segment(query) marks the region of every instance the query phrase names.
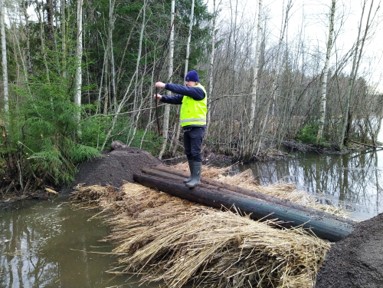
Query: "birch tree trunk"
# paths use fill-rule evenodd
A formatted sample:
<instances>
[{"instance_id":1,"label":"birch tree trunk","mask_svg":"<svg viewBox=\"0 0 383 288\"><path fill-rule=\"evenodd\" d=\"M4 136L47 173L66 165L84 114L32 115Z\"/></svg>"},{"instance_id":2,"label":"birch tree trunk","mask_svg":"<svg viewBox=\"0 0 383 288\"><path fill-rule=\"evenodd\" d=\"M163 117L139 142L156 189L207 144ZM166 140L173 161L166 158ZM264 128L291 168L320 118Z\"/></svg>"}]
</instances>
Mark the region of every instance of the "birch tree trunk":
<instances>
[{"instance_id":1,"label":"birch tree trunk","mask_svg":"<svg viewBox=\"0 0 383 288\"><path fill-rule=\"evenodd\" d=\"M66 60L67 56L67 31L66 27L67 23L66 16L66 0L61 0L61 20L60 18L61 24L61 37L62 41L61 46L62 52L62 56L61 60L62 64L62 75L64 79L67 78L67 64Z\"/></svg>"},{"instance_id":2,"label":"birch tree trunk","mask_svg":"<svg viewBox=\"0 0 383 288\"><path fill-rule=\"evenodd\" d=\"M77 5L77 36L76 59L76 65L75 86L75 90L74 101L75 103L78 107L77 115L75 116L77 120L78 124L80 122L81 118L81 101L82 79L82 60L83 48L82 37L83 33L82 20L82 14L83 0L78 0ZM78 131L79 135L81 135L81 131L79 129Z\"/></svg>"},{"instance_id":3,"label":"birch tree trunk","mask_svg":"<svg viewBox=\"0 0 383 288\"><path fill-rule=\"evenodd\" d=\"M113 35L115 19L114 12L115 5L115 1L109 0L108 26L107 41L105 51L103 68L102 77L104 81L104 103L103 112L106 116L110 107L113 107L113 111L115 112L117 108L116 93L116 78L114 58L113 43Z\"/></svg>"},{"instance_id":4,"label":"birch tree trunk","mask_svg":"<svg viewBox=\"0 0 383 288\"><path fill-rule=\"evenodd\" d=\"M110 81L109 64L109 54L110 50L109 41L108 39L105 51L103 69L103 88L100 90L103 90L104 105L103 106L103 114L107 116L108 112L110 104L109 81Z\"/></svg>"},{"instance_id":5,"label":"birch tree trunk","mask_svg":"<svg viewBox=\"0 0 383 288\"><path fill-rule=\"evenodd\" d=\"M261 26L260 21L262 6L262 0L258 0L258 10L256 20L254 24L257 27L255 59L255 63L253 71L253 76L251 89L250 118L247 135L251 138L253 138L253 134L256 114L257 98L258 76L259 67L260 63L260 52ZM247 146L248 148L247 154L252 155L254 145L252 144ZM254 143L253 141L249 141L249 143Z\"/></svg>"},{"instance_id":6,"label":"birch tree trunk","mask_svg":"<svg viewBox=\"0 0 383 288\"><path fill-rule=\"evenodd\" d=\"M4 102L4 109L5 113L9 113L9 102L8 81L8 75L7 54L6 44L5 25L5 13L4 0L0 0L0 17L1 41L2 63L3 84Z\"/></svg>"},{"instance_id":7,"label":"birch tree trunk","mask_svg":"<svg viewBox=\"0 0 383 288\"><path fill-rule=\"evenodd\" d=\"M272 98L271 96L272 101L271 114L274 116L278 115L280 116L278 112L279 108L277 104L278 98L280 98L281 91L279 86L280 82L282 67L284 66L280 63L281 61L282 51L284 42L286 42L285 39L287 37L288 23L290 17L289 15L293 5L292 0L288 0L285 7L283 5L283 16L281 24L280 36L279 38L277 51L275 57L276 60L275 65L275 69L276 73L275 78L273 81ZM284 50L288 50L287 46ZM284 5L284 0L283 3Z\"/></svg>"},{"instance_id":8,"label":"birch tree trunk","mask_svg":"<svg viewBox=\"0 0 383 288\"><path fill-rule=\"evenodd\" d=\"M190 48L194 18L194 14L195 0L192 0L191 9L190 21L189 26L187 43L186 48L186 53L185 64L184 75L186 75L189 69L189 64ZM174 133L173 138L171 142L172 143L170 148L172 156L174 156L178 147L178 141L181 129L180 123L178 117L177 123L175 127L176 133ZM178 112L179 114L180 109L181 108L177 107Z\"/></svg>"},{"instance_id":9,"label":"birch tree trunk","mask_svg":"<svg viewBox=\"0 0 383 288\"><path fill-rule=\"evenodd\" d=\"M194 14L195 0L192 0L190 15L190 21L189 26L187 43L186 48L186 53L185 64L184 75L186 75L189 69L189 65L190 47L191 39L192 35L192 31L194 19Z\"/></svg>"},{"instance_id":10,"label":"birch tree trunk","mask_svg":"<svg viewBox=\"0 0 383 288\"><path fill-rule=\"evenodd\" d=\"M115 23L115 13L114 15L115 0L111 1L111 0L109 2L110 9L109 14L109 32L108 30L109 38L108 36L110 49L111 73L111 81L112 91L111 89L112 96L111 103L113 103L113 111L116 112L117 106L117 86L116 88L117 83L116 79L117 77L116 73L116 69L113 45L113 34Z\"/></svg>"},{"instance_id":11,"label":"birch tree trunk","mask_svg":"<svg viewBox=\"0 0 383 288\"><path fill-rule=\"evenodd\" d=\"M317 136L317 144L322 140L323 136L324 127L326 118L327 92L327 82L329 70L329 64L333 45L334 27L334 22L336 6L336 0L332 0L332 4L330 9L329 30L325 62L322 75L321 88L320 111L319 122L319 126Z\"/></svg>"},{"instance_id":12,"label":"birch tree trunk","mask_svg":"<svg viewBox=\"0 0 383 288\"><path fill-rule=\"evenodd\" d=\"M213 94L214 72L215 49L216 33L216 21L217 15L216 2L217 1L213 0L213 15L211 31L211 52L210 59L209 68L208 97L209 95L208 104L207 123L206 134L208 133L211 116L211 108L209 104L210 104L213 98Z\"/></svg>"},{"instance_id":13,"label":"birch tree trunk","mask_svg":"<svg viewBox=\"0 0 383 288\"><path fill-rule=\"evenodd\" d=\"M135 96L133 102L133 110L131 119L132 127L132 132L130 136L130 141L128 141L128 145L130 146L135 137L137 131L138 125L138 120L140 116L143 103L142 98L142 90L141 92L142 86L142 76L138 73L139 71L142 55L143 44L145 28L147 23L146 14L146 10L147 2L148 1L144 0L142 11L142 21L140 33L138 52L136 64L135 87ZM141 89L138 88L141 87Z\"/></svg>"},{"instance_id":14,"label":"birch tree trunk","mask_svg":"<svg viewBox=\"0 0 383 288\"><path fill-rule=\"evenodd\" d=\"M168 77L168 81L166 81L170 83L172 82L171 78L172 78L173 71L174 53L174 30L175 8L175 0L172 0L171 5L171 18L170 25L171 25L170 29L169 50L169 56ZM159 159L163 159L162 158L166 150L169 134L168 132L169 128L170 106L171 105L165 105L164 118L163 129L162 134L163 138L163 142L161 150L159 154ZM169 96L171 93L169 90L167 93Z\"/></svg>"}]
</instances>

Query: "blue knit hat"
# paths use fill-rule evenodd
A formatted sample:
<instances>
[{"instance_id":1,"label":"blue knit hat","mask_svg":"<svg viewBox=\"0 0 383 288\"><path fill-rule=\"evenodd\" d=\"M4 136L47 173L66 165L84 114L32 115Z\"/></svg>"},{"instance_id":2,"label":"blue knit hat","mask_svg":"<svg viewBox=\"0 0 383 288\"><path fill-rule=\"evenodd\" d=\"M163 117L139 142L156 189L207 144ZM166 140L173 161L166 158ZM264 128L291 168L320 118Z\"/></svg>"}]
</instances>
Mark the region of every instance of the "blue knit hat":
<instances>
[{"instance_id":1,"label":"blue knit hat","mask_svg":"<svg viewBox=\"0 0 383 288\"><path fill-rule=\"evenodd\" d=\"M194 70L192 70L188 72L185 77L185 81L188 81L199 82L199 78L198 73Z\"/></svg>"}]
</instances>

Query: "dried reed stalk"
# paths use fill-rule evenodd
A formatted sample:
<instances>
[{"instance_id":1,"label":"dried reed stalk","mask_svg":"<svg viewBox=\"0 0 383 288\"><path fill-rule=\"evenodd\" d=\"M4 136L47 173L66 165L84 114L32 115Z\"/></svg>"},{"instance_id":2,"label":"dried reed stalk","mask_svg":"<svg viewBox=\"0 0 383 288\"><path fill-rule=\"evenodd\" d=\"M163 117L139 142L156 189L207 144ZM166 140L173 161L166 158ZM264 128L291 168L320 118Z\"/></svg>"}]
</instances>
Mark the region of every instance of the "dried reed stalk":
<instances>
[{"instance_id":1,"label":"dried reed stalk","mask_svg":"<svg viewBox=\"0 0 383 288\"><path fill-rule=\"evenodd\" d=\"M313 287L315 276L329 248L329 243L309 234L301 228L287 229L275 229L276 223L254 221L245 216L227 211L219 211L208 207L200 206L136 184L129 183L122 186L117 198L106 188L101 192L92 192L84 187L79 187L73 197L88 204L87 195L100 206L107 222L111 225L112 231L107 240L115 242L116 246L113 252L118 255L119 266L112 270L113 273L136 273L141 275L142 282L163 282L165 287L183 287L188 284L197 287ZM98 200L93 199L95 195L100 196Z\"/></svg>"},{"instance_id":2,"label":"dried reed stalk","mask_svg":"<svg viewBox=\"0 0 383 288\"><path fill-rule=\"evenodd\" d=\"M236 173L234 176L229 174L230 167L220 168L205 166L203 166L202 175L204 177L216 180L250 190L256 191L282 199L285 199L297 204L326 212L341 217L348 217L347 213L343 210L337 207L332 206L319 203L316 198L305 191L299 191L294 183L286 183L282 182L274 184L262 186L254 180L253 172L250 168L240 173ZM188 163L183 162L173 166L177 171L188 171Z\"/></svg>"}]
</instances>

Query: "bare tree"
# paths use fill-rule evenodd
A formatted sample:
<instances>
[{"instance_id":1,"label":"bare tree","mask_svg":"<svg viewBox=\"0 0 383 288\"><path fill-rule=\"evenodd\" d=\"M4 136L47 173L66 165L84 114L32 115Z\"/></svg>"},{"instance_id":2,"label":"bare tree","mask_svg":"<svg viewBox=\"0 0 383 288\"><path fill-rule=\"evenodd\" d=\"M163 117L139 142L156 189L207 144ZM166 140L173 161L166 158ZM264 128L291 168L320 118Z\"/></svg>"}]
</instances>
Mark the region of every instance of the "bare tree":
<instances>
[{"instance_id":1,"label":"bare tree","mask_svg":"<svg viewBox=\"0 0 383 288\"><path fill-rule=\"evenodd\" d=\"M138 128L138 121L140 116L143 103L141 95L143 94L139 87L142 87L142 79L138 72L142 56L142 49L144 37L145 28L147 23L146 14L147 2L148 1L144 0L142 11L142 21L140 33L138 52L136 64L135 87L136 87L135 92L135 96L133 101L132 124L132 132L130 136L130 141L127 143L130 145L134 139Z\"/></svg>"},{"instance_id":2,"label":"bare tree","mask_svg":"<svg viewBox=\"0 0 383 288\"><path fill-rule=\"evenodd\" d=\"M317 136L317 142L320 142L322 139L326 116L327 94L327 81L329 70L329 65L331 53L333 45L334 29L334 22L336 6L336 0L332 0L332 4L330 10L330 14L328 36L327 46L326 53L325 62L322 75L321 88L320 110L319 123L318 131Z\"/></svg>"},{"instance_id":3,"label":"bare tree","mask_svg":"<svg viewBox=\"0 0 383 288\"><path fill-rule=\"evenodd\" d=\"M250 118L247 135L248 135L252 138L254 137L253 133L254 129L256 114L257 99L258 77L260 61L260 46L262 30L260 20L262 8L262 0L258 0L258 9L255 24L257 28L256 42L255 60L253 74L253 78L251 88L251 99ZM251 155L253 151L253 145L247 145L248 149L245 154ZM255 142L250 142L253 143Z\"/></svg>"},{"instance_id":4,"label":"bare tree","mask_svg":"<svg viewBox=\"0 0 383 288\"><path fill-rule=\"evenodd\" d=\"M170 26L171 24L170 33L169 44L168 73L168 81L166 82L172 82L173 69L174 55L174 31L175 9L175 0L172 0L171 5L171 15ZM159 159L162 159L164 153L165 153L169 136L169 129L170 105L166 105L165 107L164 116L163 127L162 132L163 142L161 150L159 154ZM171 94L171 91L167 91L168 94Z\"/></svg>"},{"instance_id":5,"label":"bare tree","mask_svg":"<svg viewBox=\"0 0 383 288\"><path fill-rule=\"evenodd\" d=\"M374 0L371 0L369 8L366 7L368 0L364 0L363 2L359 25L357 38L353 53L353 61L349 80L345 102L345 107L343 117L343 124L339 143L340 149L347 143L349 139L349 135L352 124L353 117L351 108L351 104L353 100L353 95L355 84L357 77L358 71L364 50L364 46L368 36L369 36L370 29L376 15L376 13L380 7L378 6L374 12ZM364 19L366 11L368 8L366 19ZM363 29L363 21L365 21L365 25Z\"/></svg>"},{"instance_id":6,"label":"bare tree","mask_svg":"<svg viewBox=\"0 0 383 288\"><path fill-rule=\"evenodd\" d=\"M133 74L130 78L130 81L125 89L125 91L122 98L115 108L115 112L113 116L111 124L101 148L102 151L108 142L117 123L118 118L121 116L121 112L129 101L134 94L135 96L136 90L132 89L132 88L137 82L141 59L142 47L144 31L147 23L146 14L147 2L145 1L137 17L137 22L140 16L142 19L140 30L139 51L139 57L137 57L135 69ZM132 133L128 133L129 135L127 142L130 143L133 141L133 137L135 133L137 121L138 118L136 118L136 122L128 128L130 128ZM133 115L133 120L140 111L140 109L136 110L132 109L128 112ZM130 33L126 46L130 45L130 37L133 32L133 27ZM101 88L99 91L99 99L101 99ZM104 55L104 62L108 60ZM137 101L134 98L133 101ZM111 24L111 22L108 23Z\"/></svg>"},{"instance_id":7,"label":"bare tree","mask_svg":"<svg viewBox=\"0 0 383 288\"><path fill-rule=\"evenodd\" d=\"M83 35L83 29L82 14L83 0L78 0L77 5L77 33L76 58L77 62L76 63L75 89L74 101L75 103L78 107L79 108L77 112L76 118L78 122L80 121L81 117L81 109L80 111L81 106L82 78L82 65L83 43L82 39ZM81 134L80 129L78 132Z\"/></svg>"},{"instance_id":8,"label":"bare tree","mask_svg":"<svg viewBox=\"0 0 383 288\"><path fill-rule=\"evenodd\" d=\"M257 137L253 133L255 151L249 151L243 156L247 157L251 157L253 153L258 155L265 141L265 135L270 132L267 138L280 138L281 134L285 133L285 124L288 120L288 101L284 100L283 94L287 92L283 88L283 72L289 69L288 64L289 60L288 49L288 43L287 38L290 15L293 5L293 0L287 0L287 3L283 2L281 27L277 46L275 52L273 55L273 72L271 76L271 88L268 96L264 101L263 109L259 109L259 123L257 129L258 133Z\"/></svg>"},{"instance_id":9,"label":"bare tree","mask_svg":"<svg viewBox=\"0 0 383 288\"><path fill-rule=\"evenodd\" d=\"M8 82L8 70L7 55L7 51L6 44L7 46L5 31L5 9L4 0L0 0L0 20L1 38L2 66L3 82L4 104L4 110L7 114L9 110L9 101Z\"/></svg>"},{"instance_id":10,"label":"bare tree","mask_svg":"<svg viewBox=\"0 0 383 288\"><path fill-rule=\"evenodd\" d=\"M188 36L186 46L186 55L185 60L184 75L186 75L189 69L189 65L190 47L191 43L192 31L194 19L194 14L195 0L192 0L191 9L190 20L189 25ZM171 142L170 150L173 151L170 153L174 156L178 147L178 141L181 129L181 125L175 125L175 129L176 131L177 132L173 133L173 138ZM179 108L179 107L177 109L179 114L180 109ZM179 118L176 123L179 124Z\"/></svg>"},{"instance_id":11,"label":"bare tree","mask_svg":"<svg viewBox=\"0 0 383 288\"><path fill-rule=\"evenodd\" d=\"M214 70L214 63L216 46L216 28L217 20L218 8L216 5L216 0L213 0L213 15L211 27L211 50L209 66L209 72L208 93L208 97L209 95L208 103L207 124L206 134L208 134L209 126L211 117L211 113L210 104L212 101L213 96Z\"/></svg>"},{"instance_id":12,"label":"bare tree","mask_svg":"<svg viewBox=\"0 0 383 288\"><path fill-rule=\"evenodd\" d=\"M67 3L66 0L61 0L60 12L61 16L60 23L61 31L62 43L61 41L62 65L62 75L65 79L67 76L67 59L66 61L67 55L67 31L66 27L67 23L66 18L66 8Z\"/></svg>"},{"instance_id":13,"label":"bare tree","mask_svg":"<svg viewBox=\"0 0 383 288\"><path fill-rule=\"evenodd\" d=\"M195 0L192 0L190 15L190 20L189 25L188 36L186 46L186 53L185 62L184 75L186 75L189 69L189 64L190 48L192 35L192 31L194 19L194 14Z\"/></svg>"},{"instance_id":14,"label":"bare tree","mask_svg":"<svg viewBox=\"0 0 383 288\"><path fill-rule=\"evenodd\" d=\"M113 35L115 19L116 17L114 13L115 5L115 0L109 0L109 7L107 33L107 38L104 57L103 66L102 77L104 84L103 88L104 94L104 102L103 113L107 114L111 106L115 113L117 107L116 98L116 76L114 56L113 43Z\"/></svg>"}]
</instances>

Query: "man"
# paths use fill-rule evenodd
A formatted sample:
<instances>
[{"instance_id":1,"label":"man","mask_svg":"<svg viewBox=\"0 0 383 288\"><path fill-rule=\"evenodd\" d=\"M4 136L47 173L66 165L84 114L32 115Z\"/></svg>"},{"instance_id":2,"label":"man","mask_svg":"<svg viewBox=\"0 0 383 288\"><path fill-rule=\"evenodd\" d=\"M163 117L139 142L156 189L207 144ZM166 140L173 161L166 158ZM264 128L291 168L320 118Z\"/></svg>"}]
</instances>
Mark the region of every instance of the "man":
<instances>
[{"instance_id":1,"label":"man","mask_svg":"<svg viewBox=\"0 0 383 288\"><path fill-rule=\"evenodd\" d=\"M186 86L177 84L158 82L155 83L155 87L160 88L164 88L176 94L170 96L157 94L154 96L162 102L172 104L182 104L180 114L180 122L183 129L184 137L184 148L188 161L191 176L183 181L189 188L193 188L200 183L201 168L202 164L201 149L203 139L206 127L207 103L207 94L205 89L199 82L199 78L198 73L194 70L187 72L185 79Z\"/></svg>"}]
</instances>

